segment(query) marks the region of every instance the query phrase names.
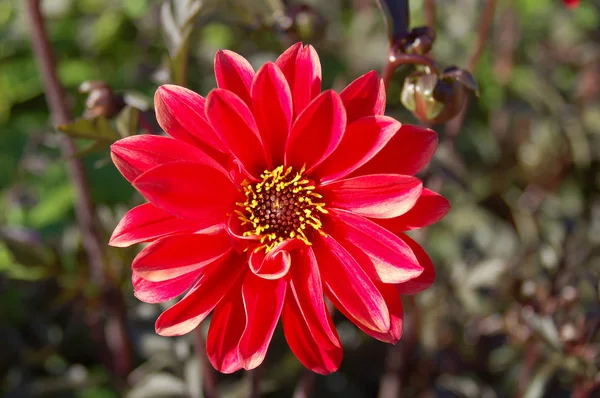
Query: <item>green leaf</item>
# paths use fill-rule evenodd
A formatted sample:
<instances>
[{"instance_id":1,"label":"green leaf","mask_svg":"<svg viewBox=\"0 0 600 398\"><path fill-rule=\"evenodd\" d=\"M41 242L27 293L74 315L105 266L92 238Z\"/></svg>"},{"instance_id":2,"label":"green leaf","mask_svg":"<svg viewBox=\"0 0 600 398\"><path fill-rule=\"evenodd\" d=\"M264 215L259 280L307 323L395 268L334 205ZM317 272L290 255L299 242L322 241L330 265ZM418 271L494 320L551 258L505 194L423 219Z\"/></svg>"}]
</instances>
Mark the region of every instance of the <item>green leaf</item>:
<instances>
[{"instance_id":1,"label":"green leaf","mask_svg":"<svg viewBox=\"0 0 600 398\"><path fill-rule=\"evenodd\" d=\"M139 110L131 106L126 106L116 117L115 124L116 122L116 128L121 137L127 137L136 134L138 129L139 119Z\"/></svg>"},{"instance_id":2,"label":"green leaf","mask_svg":"<svg viewBox=\"0 0 600 398\"><path fill-rule=\"evenodd\" d=\"M109 141L111 143L121 138L118 132L114 130L107 119L103 117L96 117L98 118L88 119L83 118L77 119L71 123L55 126L58 130L74 138L79 138Z\"/></svg>"}]
</instances>

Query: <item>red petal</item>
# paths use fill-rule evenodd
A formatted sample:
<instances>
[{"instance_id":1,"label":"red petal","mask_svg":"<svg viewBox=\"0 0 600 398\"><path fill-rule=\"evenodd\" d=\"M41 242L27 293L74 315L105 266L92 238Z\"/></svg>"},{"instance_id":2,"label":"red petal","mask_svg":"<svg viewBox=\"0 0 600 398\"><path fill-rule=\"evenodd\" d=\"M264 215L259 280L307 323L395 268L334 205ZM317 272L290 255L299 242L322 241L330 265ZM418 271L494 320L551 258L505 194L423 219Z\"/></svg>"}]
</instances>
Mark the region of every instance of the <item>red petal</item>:
<instances>
[{"instance_id":1,"label":"red petal","mask_svg":"<svg viewBox=\"0 0 600 398\"><path fill-rule=\"evenodd\" d=\"M342 139L346 125L346 117L344 108L338 94L331 90L328 90L319 95L298 117L293 126L289 137L286 143L285 164L299 169L305 165L307 173L311 171L333 153Z\"/></svg>"},{"instance_id":2,"label":"red petal","mask_svg":"<svg viewBox=\"0 0 600 398\"><path fill-rule=\"evenodd\" d=\"M292 99L290 89L285 77L279 68L274 63L266 63L258 72L255 76L252 86L252 109L264 143L268 147L273 159L273 163L279 165L283 163L285 143L291 129L292 115Z\"/></svg>"},{"instance_id":3,"label":"red petal","mask_svg":"<svg viewBox=\"0 0 600 398\"><path fill-rule=\"evenodd\" d=\"M207 225L212 225L224 222L226 215L234 206L239 193L226 174L214 167L205 164L185 162L175 162L162 165L145 172L134 181L133 185L143 196L156 206L167 212L179 217L202 221Z\"/></svg>"},{"instance_id":4,"label":"red petal","mask_svg":"<svg viewBox=\"0 0 600 398\"><path fill-rule=\"evenodd\" d=\"M345 177L363 165L371 159L386 145L396 132L401 127L401 123L392 118L384 116L369 116L348 124L343 136L342 140L336 149L313 173L313 177L324 183Z\"/></svg>"},{"instance_id":5,"label":"red petal","mask_svg":"<svg viewBox=\"0 0 600 398\"><path fill-rule=\"evenodd\" d=\"M337 181L325 186L320 187L320 192L328 206L338 208L345 209L362 216L376 218L391 218L399 216L410 210L415 204L422 190L422 183L418 178L404 175L386 174L377 174L373 175L365 175Z\"/></svg>"},{"instance_id":6,"label":"red petal","mask_svg":"<svg viewBox=\"0 0 600 398\"><path fill-rule=\"evenodd\" d=\"M314 250L322 277L323 283L327 296L335 303L343 307L350 316L351 321L361 324L370 329L386 333L390 327L388 311L383 298L369 277L352 256L335 240L330 236L325 237L319 234L313 234L313 240Z\"/></svg>"},{"instance_id":7,"label":"red petal","mask_svg":"<svg viewBox=\"0 0 600 398\"><path fill-rule=\"evenodd\" d=\"M197 270L177 277L169 280L158 282L151 282L144 279L134 272L132 274L132 280L135 297L144 302L149 303L160 303L168 301L184 293L198 279L202 272L202 270Z\"/></svg>"},{"instance_id":8,"label":"red petal","mask_svg":"<svg viewBox=\"0 0 600 398\"><path fill-rule=\"evenodd\" d=\"M342 99L348 116L348 123L359 119L366 116L383 115L385 110L386 102L386 95L383 81L375 71L371 71L354 80L340 94Z\"/></svg>"},{"instance_id":9,"label":"red petal","mask_svg":"<svg viewBox=\"0 0 600 398\"><path fill-rule=\"evenodd\" d=\"M226 50L219 50L215 56L214 67L217 85L220 88L228 90L234 93L239 97L249 106L251 105L250 93L252 82L254 75L254 70L248 61L240 55L232 51Z\"/></svg>"},{"instance_id":10,"label":"red petal","mask_svg":"<svg viewBox=\"0 0 600 398\"><path fill-rule=\"evenodd\" d=\"M287 281L285 279L269 280L261 278L251 273L247 273L242 288L242 294L244 302L246 317L246 326L239 343L238 352L243 367L247 370L253 369L260 365L263 361L282 310L286 292Z\"/></svg>"},{"instance_id":11,"label":"red petal","mask_svg":"<svg viewBox=\"0 0 600 398\"><path fill-rule=\"evenodd\" d=\"M403 329L403 308L400 295L395 285L379 283L375 284L384 298L390 314L390 330L386 333L377 332L366 328L360 324L356 325L364 332L372 337L384 342L394 344L401 338Z\"/></svg>"},{"instance_id":12,"label":"red petal","mask_svg":"<svg viewBox=\"0 0 600 398\"><path fill-rule=\"evenodd\" d=\"M267 279L277 279L286 275L290 268L291 262L291 258L290 253L295 250L305 246L305 243L298 239L289 239L280 243L265 255L265 248L252 252L249 259L249 266L253 273L260 277Z\"/></svg>"},{"instance_id":13,"label":"red petal","mask_svg":"<svg viewBox=\"0 0 600 398\"><path fill-rule=\"evenodd\" d=\"M438 138L436 133L432 130L412 125L403 125L400 129L382 150L372 159L354 173L355 175L385 173L414 175L430 162L438 143Z\"/></svg>"},{"instance_id":14,"label":"red petal","mask_svg":"<svg viewBox=\"0 0 600 398\"><path fill-rule=\"evenodd\" d=\"M400 283L416 278L423 273L423 269L410 246L401 239L373 222L351 213L340 210L331 210L325 220L324 230L331 235L348 250L355 260L368 275L371 279L381 281L385 283Z\"/></svg>"},{"instance_id":15,"label":"red petal","mask_svg":"<svg viewBox=\"0 0 600 398\"><path fill-rule=\"evenodd\" d=\"M216 306L210 321L210 325L207 337L206 344L207 355L212 365L220 372L229 374L241 369L242 365L238 353L238 345L246 324L246 320L244 306L241 293L241 284L231 288L229 293Z\"/></svg>"},{"instance_id":16,"label":"red petal","mask_svg":"<svg viewBox=\"0 0 600 398\"><path fill-rule=\"evenodd\" d=\"M111 157L116 167L129 182L133 182L139 175L152 168L162 164L178 161L194 161L203 162L212 160L209 156L197 148L180 141L168 137L151 135L137 135L121 139L111 145Z\"/></svg>"},{"instance_id":17,"label":"red petal","mask_svg":"<svg viewBox=\"0 0 600 398\"><path fill-rule=\"evenodd\" d=\"M425 227L438 221L446 215L450 209L450 205L447 199L440 195L428 189L424 188L421 194L413 207L406 213L396 218L383 220L377 220L376 222L385 228L393 232L398 233L404 231Z\"/></svg>"},{"instance_id":18,"label":"red petal","mask_svg":"<svg viewBox=\"0 0 600 398\"><path fill-rule=\"evenodd\" d=\"M149 203L145 203L130 210L121 220L114 230L109 242L109 245L117 247L127 247L140 242L148 242L164 236L180 233L190 232L194 232L209 226L203 221L188 220L177 218L170 214L163 211Z\"/></svg>"},{"instance_id":19,"label":"red petal","mask_svg":"<svg viewBox=\"0 0 600 398\"><path fill-rule=\"evenodd\" d=\"M203 149L212 156L219 152L224 152L225 148L214 131L212 127L208 122L205 116L205 99L198 94L186 88L174 85L162 85L157 89L154 99L157 120L164 131L174 138Z\"/></svg>"},{"instance_id":20,"label":"red petal","mask_svg":"<svg viewBox=\"0 0 600 398\"><path fill-rule=\"evenodd\" d=\"M290 271L289 286L282 318L285 335L291 349L304 366L320 374L328 374L337 370L342 360L343 350L329 313L324 303L322 285L318 267L313 250L309 247L303 250L298 250L292 253L292 261L294 265Z\"/></svg>"},{"instance_id":21,"label":"red petal","mask_svg":"<svg viewBox=\"0 0 600 398\"><path fill-rule=\"evenodd\" d=\"M294 115L298 116L320 92L322 76L320 60L317 53L314 48L310 45L303 47L301 43L296 43L285 51L276 61L276 65L281 69L287 80L291 89L293 99L294 111Z\"/></svg>"},{"instance_id":22,"label":"red petal","mask_svg":"<svg viewBox=\"0 0 600 398\"><path fill-rule=\"evenodd\" d=\"M244 257L233 255L223 263L216 264L207 268L193 288L178 302L163 312L156 321L156 333L165 336L174 336L186 334L198 326L214 308L236 282L246 268L243 263Z\"/></svg>"},{"instance_id":23,"label":"red petal","mask_svg":"<svg viewBox=\"0 0 600 398\"><path fill-rule=\"evenodd\" d=\"M145 247L135 258L131 268L141 277L149 281L158 282L175 278L206 266L226 257L232 249L228 236L223 226L219 227L213 227L195 234L176 235L162 238Z\"/></svg>"},{"instance_id":24,"label":"red petal","mask_svg":"<svg viewBox=\"0 0 600 398\"><path fill-rule=\"evenodd\" d=\"M206 113L208 118L219 135L221 140L228 149L230 153L238 159L245 170L252 175L259 176L267 168L271 168L270 160L264 146L253 116L249 108L240 98L230 91L215 88L207 97Z\"/></svg>"},{"instance_id":25,"label":"red petal","mask_svg":"<svg viewBox=\"0 0 600 398\"><path fill-rule=\"evenodd\" d=\"M420 245L405 234L400 234L399 236L411 249L415 255L419 263L423 268L423 273L416 278L403 283L398 284L397 288L400 294L416 294L430 287L433 283L435 279L435 270L432 261L425 251Z\"/></svg>"}]
</instances>

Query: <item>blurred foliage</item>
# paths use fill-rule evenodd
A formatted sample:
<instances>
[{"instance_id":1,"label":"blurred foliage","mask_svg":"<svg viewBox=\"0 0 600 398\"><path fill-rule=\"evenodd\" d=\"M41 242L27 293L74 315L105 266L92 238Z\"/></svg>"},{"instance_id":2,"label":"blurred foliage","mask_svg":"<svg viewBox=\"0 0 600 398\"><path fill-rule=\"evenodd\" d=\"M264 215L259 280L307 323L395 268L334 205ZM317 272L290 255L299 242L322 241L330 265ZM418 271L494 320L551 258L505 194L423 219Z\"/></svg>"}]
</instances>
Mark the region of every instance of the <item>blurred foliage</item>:
<instances>
[{"instance_id":1,"label":"blurred foliage","mask_svg":"<svg viewBox=\"0 0 600 398\"><path fill-rule=\"evenodd\" d=\"M442 222L413 235L422 242L438 267L436 285L416 297L417 308L406 304L407 328L418 326L417 340L398 344L414 344L404 373L404 396L475 397L568 397L573 391L590 393L599 380L600 270L600 6L597 0L583 1L577 9L567 10L559 0L499 0L484 54L473 72L482 98L471 102L464 125L456 137L446 135L444 126L435 126L442 142L434 160L422 176L428 185L448 196L454 208ZM74 220L74 195L57 142L61 136L51 126L38 71L31 52L21 0L0 0L0 353L1 395L8 397L127 397L201 396L201 365L194 356L193 337L163 338L154 334L153 323L161 308L137 302L131 294L129 265L137 249L107 249L111 278L125 294L128 312L127 322L134 341L136 369L124 380L116 380L102 364L86 324L103 315L89 282L88 267ZM211 66L216 49L228 48L245 55L256 68L299 38L316 46L323 64L324 86L339 89L362 73L383 67L388 46L384 19L373 0L290 1L289 9L279 0L122 0L47 0L42 2L62 81L75 116L82 117L91 109L77 89L85 81L103 81L128 104L119 117L96 115L60 129L77 136L84 158L105 241L123 212L142 201L110 163L106 146L118 137L156 128L143 104L150 103L158 83L187 80L187 86L205 95L215 84ZM336 320L345 349L345 358L339 373L317 378L313 397L388 397L379 385L396 350L366 337L338 315ZM436 40L432 52L441 65L466 65L475 45L482 2L477 0L437 1ZM287 348L281 333L277 333L261 372L264 397L290 397L303 369ZM412 69L398 70L388 93L387 113L406 123L418 123L399 103L404 78ZM217 378L223 397L248 396L250 379L242 374ZM410 17L415 26L424 24L423 0L412 0ZM130 112L141 113L139 127Z\"/></svg>"}]
</instances>

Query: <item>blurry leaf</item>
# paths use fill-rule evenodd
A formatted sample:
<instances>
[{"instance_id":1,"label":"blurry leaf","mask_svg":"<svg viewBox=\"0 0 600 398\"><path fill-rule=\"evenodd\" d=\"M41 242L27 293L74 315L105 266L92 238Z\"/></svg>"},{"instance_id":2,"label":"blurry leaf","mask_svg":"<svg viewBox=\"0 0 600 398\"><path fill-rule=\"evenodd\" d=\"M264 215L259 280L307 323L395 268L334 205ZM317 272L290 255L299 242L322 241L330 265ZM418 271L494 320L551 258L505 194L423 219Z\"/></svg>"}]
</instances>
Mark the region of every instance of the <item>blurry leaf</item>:
<instances>
[{"instance_id":1,"label":"blurry leaf","mask_svg":"<svg viewBox=\"0 0 600 398\"><path fill-rule=\"evenodd\" d=\"M15 261L26 266L46 266L51 265L54 260L54 255L51 249L44 246L40 236L34 230L28 230L24 228L5 227L0 230L0 239L11 253Z\"/></svg>"},{"instance_id":2,"label":"blurry leaf","mask_svg":"<svg viewBox=\"0 0 600 398\"><path fill-rule=\"evenodd\" d=\"M121 137L127 137L136 134L138 129L139 119L139 110L135 108L130 106L126 106L119 114L116 118L116 127Z\"/></svg>"},{"instance_id":3,"label":"blurry leaf","mask_svg":"<svg viewBox=\"0 0 600 398\"><path fill-rule=\"evenodd\" d=\"M83 138L88 139L109 141L111 143L122 137L117 133L111 126L107 119L103 117L99 117L92 119L87 119L83 118L77 119L72 123L59 125L57 127L58 130L74 138Z\"/></svg>"},{"instance_id":4,"label":"blurry leaf","mask_svg":"<svg viewBox=\"0 0 600 398\"><path fill-rule=\"evenodd\" d=\"M480 205L498 217L508 222L513 228L517 229L513 214L512 209L504 199L503 197L497 194L491 194L479 202Z\"/></svg>"},{"instance_id":5,"label":"blurry leaf","mask_svg":"<svg viewBox=\"0 0 600 398\"><path fill-rule=\"evenodd\" d=\"M0 274L10 279L18 280L35 281L48 277L48 268L43 266L25 266L14 261L11 251L0 241ZM6 304L6 296L3 296L1 302Z\"/></svg>"},{"instance_id":6,"label":"blurry leaf","mask_svg":"<svg viewBox=\"0 0 600 398\"><path fill-rule=\"evenodd\" d=\"M386 19L390 43L393 43L408 32L409 24L409 9L408 0L377 0L377 2L383 12Z\"/></svg>"},{"instance_id":7,"label":"blurry leaf","mask_svg":"<svg viewBox=\"0 0 600 398\"><path fill-rule=\"evenodd\" d=\"M82 157L103 151L113 142L111 142L100 140L94 142L83 148L78 150L74 155L76 157Z\"/></svg>"},{"instance_id":8,"label":"blurry leaf","mask_svg":"<svg viewBox=\"0 0 600 398\"><path fill-rule=\"evenodd\" d=\"M185 397L189 396L187 387L183 380L168 373L153 373L146 376L130 390L126 397L129 398L149 398L172 397Z\"/></svg>"},{"instance_id":9,"label":"blurry leaf","mask_svg":"<svg viewBox=\"0 0 600 398\"><path fill-rule=\"evenodd\" d=\"M559 334L559 332L553 319L548 316L542 316L532 311L524 313L523 317L526 323L541 337L551 346L556 349L561 349L562 345Z\"/></svg>"},{"instance_id":10,"label":"blurry leaf","mask_svg":"<svg viewBox=\"0 0 600 398\"><path fill-rule=\"evenodd\" d=\"M557 364L552 361L547 362L537 369L534 375L523 396L523 398L541 398L544 394L547 384L549 380L554 374L558 368Z\"/></svg>"}]
</instances>

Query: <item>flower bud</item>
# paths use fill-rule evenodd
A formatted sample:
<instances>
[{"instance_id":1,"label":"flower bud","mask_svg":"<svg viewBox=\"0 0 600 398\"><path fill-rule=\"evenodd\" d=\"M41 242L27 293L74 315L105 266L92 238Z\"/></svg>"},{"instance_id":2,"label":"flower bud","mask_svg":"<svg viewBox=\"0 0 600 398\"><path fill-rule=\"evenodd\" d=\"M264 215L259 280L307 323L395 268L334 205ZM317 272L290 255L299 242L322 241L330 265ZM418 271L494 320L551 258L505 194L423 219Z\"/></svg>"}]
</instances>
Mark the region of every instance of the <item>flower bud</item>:
<instances>
[{"instance_id":1,"label":"flower bud","mask_svg":"<svg viewBox=\"0 0 600 398\"><path fill-rule=\"evenodd\" d=\"M88 94L85 104L86 109L84 115L87 118L92 118L102 116L109 118L114 116L125 106L125 102L121 96L115 94L110 86L105 81L84 81L79 87L80 92Z\"/></svg>"},{"instance_id":2,"label":"flower bud","mask_svg":"<svg viewBox=\"0 0 600 398\"><path fill-rule=\"evenodd\" d=\"M406 78L401 96L401 103L421 121L425 123L442 123L456 116L463 107L469 91L474 92L477 96L477 86L475 80L469 72L453 67L448 68L439 75L422 71L413 73Z\"/></svg>"}]
</instances>

